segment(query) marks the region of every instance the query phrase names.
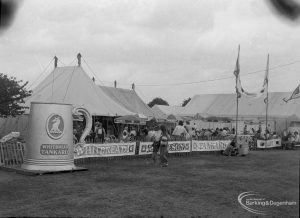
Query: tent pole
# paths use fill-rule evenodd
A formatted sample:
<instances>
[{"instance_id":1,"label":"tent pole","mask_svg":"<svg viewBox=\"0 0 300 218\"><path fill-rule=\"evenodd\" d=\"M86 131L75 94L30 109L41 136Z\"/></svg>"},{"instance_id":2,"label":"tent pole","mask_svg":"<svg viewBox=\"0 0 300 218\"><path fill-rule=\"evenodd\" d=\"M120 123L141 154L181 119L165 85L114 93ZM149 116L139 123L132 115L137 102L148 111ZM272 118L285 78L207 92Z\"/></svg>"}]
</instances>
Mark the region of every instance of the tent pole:
<instances>
[{"instance_id":1,"label":"tent pole","mask_svg":"<svg viewBox=\"0 0 300 218\"><path fill-rule=\"evenodd\" d=\"M237 92L237 99L236 97L237 102L236 106L237 104L236 113L236 133L235 137L236 143L236 145L238 141L237 141L238 127L238 106L239 100L238 102L239 97Z\"/></svg>"},{"instance_id":2,"label":"tent pole","mask_svg":"<svg viewBox=\"0 0 300 218\"><path fill-rule=\"evenodd\" d=\"M238 47L238 55L237 59L236 66L234 73L236 77L236 95L237 93L236 100L237 100L236 107L237 105L236 112L236 121L235 140L236 146L238 143L238 139L237 141L238 137L237 138L238 134L238 105L239 101L238 100L240 96L240 92L238 90L239 75L240 73L239 61L240 45Z\"/></svg>"},{"instance_id":3,"label":"tent pole","mask_svg":"<svg viewBox=\"0 0 300 218\"><path fill-rule=\"evenodd\" d=\"M266 89L267 87L266 94L267 92L266 101L266 122L265 137L265 149L267 146L267 138L268 122L268 81L269 83L268 79L268 75L267 78L267 85ZM268 55L267 64L267 68L266 70L268 73L269 69L269 53Z\"/></svg>"}]
</instances>

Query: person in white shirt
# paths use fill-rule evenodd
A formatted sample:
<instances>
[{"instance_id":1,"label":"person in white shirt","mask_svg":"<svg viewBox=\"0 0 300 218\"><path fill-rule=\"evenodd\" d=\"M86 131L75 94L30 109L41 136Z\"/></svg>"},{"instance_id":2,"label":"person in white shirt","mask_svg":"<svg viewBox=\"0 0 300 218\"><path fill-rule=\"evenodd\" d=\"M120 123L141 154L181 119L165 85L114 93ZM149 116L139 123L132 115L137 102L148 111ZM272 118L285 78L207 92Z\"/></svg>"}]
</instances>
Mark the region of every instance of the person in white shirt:
<instances>
[{"instance_id":1,"label":"person in white shirt","mask_svg":"<svg viewBox=\"0 0 300 218\"><path fill-rule=\"evenodd\" d=\"M294 140L296 144L299 144L300 142L300 137L297 131L295 131L294 134Z\"/></svg>"},{"instance_id":2,"label":"person in white shirt","mask_svg":"<svg viewBox=\"0 0 300 218\"><path fill-rule=\"evenodd\" d=\"M149 133L146 135L146 141L153 141L154 140L154 136L155 132L153 129L151 129L147 132Z\"/></svg>"},{"instance_id":3,"label":"person in white shirt","mask_svg":"<svg viewBox=\"0 0 300 218\"><path fill-rule=\"evenodd\" d=\"M179 121L179 125L176 126L172 134L174 137L175 135L175 139L177 140L181 140L185 138L187 134L187 132L183 125L183 121Z\"/></svg>"},{"instance_id":4,"label":"person in white shirt","mask_svg":"<svg viewBox=\"0 0 300 218\"><path fill-rule=\"evenodd\" d=\"M228 136L227 135L227 131L224 127L221 133L221 136L224 137Z\"/></svg>"}]
</instances>

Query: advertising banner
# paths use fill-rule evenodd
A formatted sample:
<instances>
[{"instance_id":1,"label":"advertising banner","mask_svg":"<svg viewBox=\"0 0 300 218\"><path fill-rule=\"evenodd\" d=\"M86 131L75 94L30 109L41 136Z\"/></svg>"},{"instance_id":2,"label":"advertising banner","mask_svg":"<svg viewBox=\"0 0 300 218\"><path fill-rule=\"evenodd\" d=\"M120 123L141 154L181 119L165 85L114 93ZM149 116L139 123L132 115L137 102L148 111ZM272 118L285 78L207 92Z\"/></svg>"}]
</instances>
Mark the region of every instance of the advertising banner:
<instances>
[{"instance_id":1,"label":"advertising banner","mask_svg":"<svg viewBox=\"0 0 300 218\"><path fill-rule=\"evenodd\" d=\"M186 152L190 152L191 146L190 141L171 141L167 143L169 144L168 148L168 152L171 153L177 153ZM153 150L152 143L154 142L141 142L140 144L139 151L139 155L153 154Z\"/></svg>"},{"instance_id":2,"label":"advertising banner","mask_svg":"<svg viewBox=\"0 0 300 218\"><path fill-rule=\"evenodd\" d=\"M281 139L271 139L269 140L257 140L257 148L265 148L280 147L281 145Z\"/></svg>"},{"instance_id":3,"label":"advertising banner","mask_svg":"<svg viewBox=\"0 0 300 218\"><path fill-rule=\"evenodd\" d=\"M74 157L75 159L91 157L107 157L120 156L135 155L136 143L134 142L130 142L132 143L117 143L97 144L86 144L82 145L78 144L77 145L74 150Z\"/></svg>"},{"instance_id":4,"label":"advertising banner","mask_svg":"<svg viewBox=\"0 0 300 218\"><path fill-rule=\"evenodd\" d=\"M193 140L192 143L192 151L219 151L223 150L227 147L230 142L229 140L219 141L197 141Z\"/></svg>"},{"instance_id":5,"label":"advertising banner","mask_svg":"<svg viewBox=\"0 0 300 218\"><path fill-rule=\"evenodd\" d=\"M170 142L169 143L169 147L168 152L171 153L177 153L186 152L190 152L191 148L191 144L190 141L172 141Z\"/></svg>"},{"instance_id":6,"label":"advertising banner","mask_svg":"<svg viewBox=\"0 0 300 218\"><path fill-rule=\"evenodd\" d=\"M140 142L139 151L139 155L143 155L152 154L153 152L153 145L152 147L153 142Z\"/></svg>"}]
</instances>

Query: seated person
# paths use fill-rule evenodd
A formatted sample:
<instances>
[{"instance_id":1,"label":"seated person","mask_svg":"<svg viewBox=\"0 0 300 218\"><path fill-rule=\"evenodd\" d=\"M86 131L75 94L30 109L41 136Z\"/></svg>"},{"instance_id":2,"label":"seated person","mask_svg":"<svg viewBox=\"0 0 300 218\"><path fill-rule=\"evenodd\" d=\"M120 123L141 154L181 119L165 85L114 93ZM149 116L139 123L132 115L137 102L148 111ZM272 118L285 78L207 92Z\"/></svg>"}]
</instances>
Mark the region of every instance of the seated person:
<instances>
[{"instance_id":1,"label":"seated person","mask_svg":"<svg viewBox=\"0 0 300 218\"><path fill-rule=\"evenodd\" d=\"M282 140L282 144L283 148L288 149L293 149L295 144L295 139L293 134L289 132L290 133L285 133L284 135ZM285 136L285 134L286 134L288 135Z\"/></svg>"},{"instance_id":2,"label":"seated person","mask_svg":"<svg viewBox=\"0 0 300 218\"><path fill-rule=\"evenodd\" d=\"M294 140L295 144L300 144L300 137L297 131L295 131L294 134Z\"/></svg>"},{"instance_id":3,"label":"seated person","mask_svg":"<svg viewBox=\"0 0 300 218\"><path fill-rule=\"evenodd\" d=\"M121 137L124 142L125 140L125 143L128 139L129 135L128 131L128 127L126 126L125 125L123 132L122 133L122 137Z\"/></svg>"},{"instance_id":4,"label":"seated person","mask_svg":"<svg viewBox=\"0 0 300 218\"><path fill-rule=\"evenodd\" d=\"M222 153L223 155L228 156L237 156L238 154L238 149L236 145L235 139L234 138L231 142L225 149Z\"/></svg>"},{"instance_id":5,"label":"seated person","mask_svg":"<svg viewBox=\"0 0 300 218\"><path fill-rule=\"evenodd\" d=\"M212 136L212 132L208 129L206 131L205 129L204 136L205 137L208 139Z\"/></svg>"},{"instance_id":6,"label":"seated person","mask_svg":"<svg viewBox=\"0 0 300 218\"><path fill-rule=\"evenodd\" d=\"M227 130L224 128L221 133L220 132L221 137L226 137L227 135Z\"/></svg>"},{"instance_id":7,"label":"seated person","mask_svg":"<svg viewBox=\"0 0 300 218\"><path fill-rule=\"evenodd\" d=\"M136 130L137 129L133 128L132 129L129 134L129 135L131 139L132 140L136 140L137 134Z\"/></svg>"},{"instance_id":8,"label":"seated person","mask_svg":"<svg viewBox=\"0 0 300 218\"><path fill-rule=\"evenodd\" d=\"M276 139L277 137L277 135L275 131L270 134L270 139Z\"/></svg>"}]
</instances>

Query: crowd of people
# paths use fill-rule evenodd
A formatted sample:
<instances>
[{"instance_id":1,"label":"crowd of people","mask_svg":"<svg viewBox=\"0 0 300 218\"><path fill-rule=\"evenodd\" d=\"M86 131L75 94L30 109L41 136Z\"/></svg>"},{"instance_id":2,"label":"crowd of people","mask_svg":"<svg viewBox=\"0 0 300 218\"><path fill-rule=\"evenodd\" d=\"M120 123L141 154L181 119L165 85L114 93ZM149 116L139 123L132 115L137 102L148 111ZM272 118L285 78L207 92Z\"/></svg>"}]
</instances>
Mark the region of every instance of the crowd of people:
<instances>
[{"instance_id":1,"label":"crowd of people","mask_svg":"<svg viewBox=\"0 0 300 218\"><path fill-rule=\"evenodd\" d=\"M282 137L282 143L283 147L285 147L287 149L294 149L295 145L299 145L300 143L300 137L298 131L296 131L293 133L285 131L284 130Z\"/></svg>"},{"instance_id":2,"label":"crowd of people","mask_svg":"<svg viewBox=\"0 0 300 218\"><path fill-rule=\"evenodd\" d=\"M123 125L121 130L118 135L119 136L108 134L101 122L97 121L86 138L86 142L91 143L111 143L113 142L118 143L136 141L149 142L153 142L153 151L152 158L156 164L158 157L157 153L160 152L160 163L162 167L166 167L168 164L167 157L168 141L206 140L231 140L230 144L223 152L224 155L230 156L234 156L238 155L238 148L235 140L235 128L231 129L227 127L211 129L213 128L206 128L198 129L190 125L188 121L184 125L183 121L179 121L175 128L170 125L168 129L165 125L159 125L157 124L150 126ZM275 139L279 137L276 132L272 132L269 125L263 132L260 124L256 131L253 127L249 132L246 124L241 134L251 136L255 145L255 140L262 139ZM283 143L287 143L289 145L300 144L300 136L297 131L293 133L284 131L281 137ZM83 125L77 124L73 131L73 137L74 143L78 143L83 132Z\"/></svg>"},{"instance_id":3,"label":"crowd of people","mask_svg":"<svg viewBox=\"0 0 300 218\"><path fill-rule=\"evenodd\" d=\"M154 140L153 137L155 134L155 128L158 124L150 126L123 125L118 133L119 134L108 134L106 130L103 126L101 122L96 121L93 127L90 132L87 136L85 140L89 143L112 143L138 141L149 142ZM235 128L230 128L226 127L220 128L204 128L200 129L190 125L187 120L185 124L180 120L176 126L167 126L166 129L167 133L172 141L200 140L223 140L232 139L235 134ZM273 131L271 131L270 124L263 132L261 125L258 126L258 129L251 128L251 131L245 124L241 134L253 136L254 141L258 139L262 140L269 139L276 139L281 137L282 141L290 142L291 143L300 144L300 137L298 132L293 133L285 131L280 136ZM73 130L73 137L74 143L78 143L83 132L84 128L82 123L78 123Z\"/></svg>"},{"instance_id":4,"label":"crowd of people","mask_svg":"<svg viewBox=\"0 0 300 218\"><path fill-rule=\"evenodd\" d=\"M110 134L103 126L101 122L97 121L96 121L93 128L92 128L87 136L86 135L85 141L88 143L98 143L102 144L103 143L122 142L126 142L139 140L141 136L142 133L143 135L143 129L141 130L137 130L139 129L135 126L124 126L123 130L117 136L114 134ZM83 125L77 124L73 130L73 139L74 143L78 143L83 132Z\"/></svg>"}]
</instances>

